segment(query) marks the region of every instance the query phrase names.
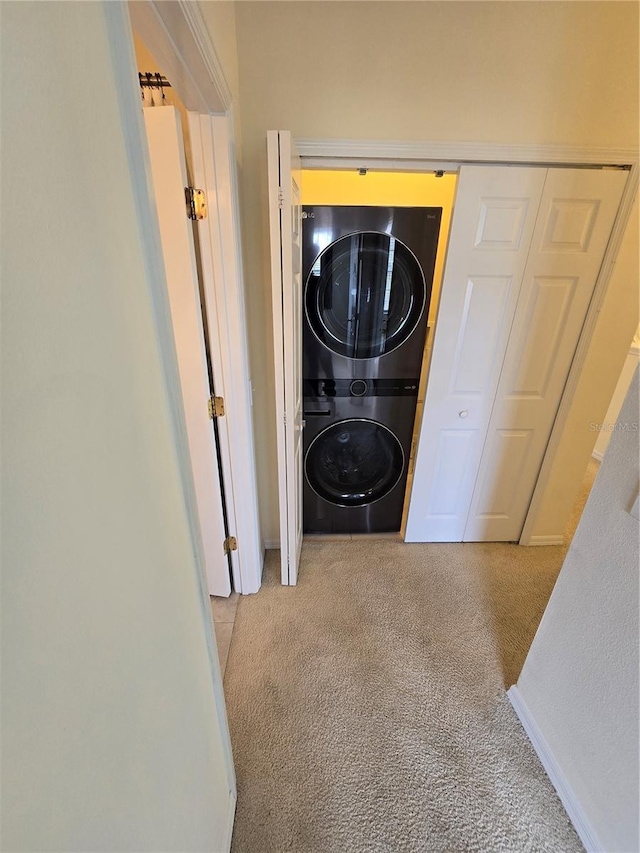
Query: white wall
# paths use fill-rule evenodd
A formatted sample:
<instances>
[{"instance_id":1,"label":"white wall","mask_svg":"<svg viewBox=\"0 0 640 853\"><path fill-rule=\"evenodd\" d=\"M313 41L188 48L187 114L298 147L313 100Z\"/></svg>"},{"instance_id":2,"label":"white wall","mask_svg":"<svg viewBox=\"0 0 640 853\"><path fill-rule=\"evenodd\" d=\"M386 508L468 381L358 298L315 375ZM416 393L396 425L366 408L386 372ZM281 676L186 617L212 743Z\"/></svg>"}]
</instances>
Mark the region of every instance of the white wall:
<instances>
[{"instance_id":1,"label":"white wall","mask_svg":"<svg viewBox=\"0 0 640 853\"><path fill-rule=\"evenodd\" d=\"M223 705L212 630L183 491L184 426L171 407L180 390L168 387L165 368L175 362L160 319L165 284L147 269L120 112L128 104L115 96L118 71L136 76L132 49L114 66L106 22L119 16L119 3L2 3L2 457L2 847L8 851L201 851L223 849L233 786ZM135 116L139 97L132 82L129 117Z\"/></svg>"},{"instance_id":2,"label":"white wall","mask_svg":"<svg viewBox=\"0 0 640 853\"><path fill-rule=\"evenodd\" d=\"M237 3L236 20L243 149L242 189L244 240L254 383L260 507L265 539L278 537L273 360L270 310L266 186L266 131L270 128L290 129L296 137L473 141L636 147L638 136L638 6L629 2L322 2L261 2ZM610 395L623 362L613 359Z\"/></svg>"},{"instance_id":3,"label":"white wall","mask_svg":"<svg viewBox=\"0 0 640 853\"><path fill-rule=\"evenodd\" d=\"M516 686L600 841L602 851L638 851L638 629L638 521L628 514L639 490L638 437L638 375L637 371L618 419L630 429L614 433L556 585Z\"/></svg>"},{"instance_id":4,"label":"white wall","mask_svg":"<svg viewBox=\"0 0 640 853\"><path fill-rule=\"evenodd\" d=\"M593 452L593 456L601 461L607 448L623 402L640 359L640 326L635 335L622 369L620 376L603 422L595 424L598 432L595 446Z\"/></svg>"}]
</instances>

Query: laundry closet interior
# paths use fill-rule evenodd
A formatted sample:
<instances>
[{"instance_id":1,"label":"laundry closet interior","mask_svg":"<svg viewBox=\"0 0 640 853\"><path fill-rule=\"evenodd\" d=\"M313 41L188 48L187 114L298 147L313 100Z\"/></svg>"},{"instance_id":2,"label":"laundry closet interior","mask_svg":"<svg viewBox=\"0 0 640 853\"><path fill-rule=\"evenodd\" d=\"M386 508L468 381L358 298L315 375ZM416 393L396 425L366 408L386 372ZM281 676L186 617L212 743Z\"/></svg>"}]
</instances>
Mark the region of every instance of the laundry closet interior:
<instances>
[{"instance_id":1,"label":"laundry closet interior","mask_svg":"<svg viewBox=\"0 0 640 853\"><path fill-rule=\"evenodd\" d=\"M412 173L371 168L303 168L288 137L274 130L269 138L269 171L279 190L280 256L274 235L278 213L271 209L271 240L276 344L276 395L282 395L283 426L279 435L281 535L290 573L296 565L302 535L397 532L407 542L519 541L629 176L628 168L573 165L464 164L447 169ZM277 288L277 260L282 291Z\"/></svg>"},{"instance_id":2,"label":"laundry closet interior","mask_svg":"<svg viewBox=\"0 0 640 853\"><path fill-rule=\"evenodd\" d=\"M301 184L302 225L303 325L304 480L303 493L304 533L309 534L355 534L400 532L406 511L414 453L423 410L428 357L437 307L456 184L456 173L415 173L353 170L303 170Z\"/></svg>"}]
</instances>

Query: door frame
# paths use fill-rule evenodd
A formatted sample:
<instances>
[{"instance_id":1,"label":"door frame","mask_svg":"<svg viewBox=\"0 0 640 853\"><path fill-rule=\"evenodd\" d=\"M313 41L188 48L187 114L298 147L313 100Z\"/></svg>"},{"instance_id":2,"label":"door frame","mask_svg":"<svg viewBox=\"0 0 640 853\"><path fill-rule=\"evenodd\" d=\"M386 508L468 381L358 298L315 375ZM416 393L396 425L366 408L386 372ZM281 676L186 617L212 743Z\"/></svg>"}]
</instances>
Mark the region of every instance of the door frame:
<instances>
[{"instance_id":1,"label":"door frame","mask_svg":"<svg viewBox=\"0 0 640 853\"><path fill-rule=\"evenodd\" d=\"M295 139L301 155L303 169L352 169L365 168L373 170L429 172L434 171L457 171L461 165L588 167L623 168L629 173L620 204L555 419L519 541L519 545L547 545L563 543L563 536L537 536L533 534L545 489L548 484L597 321L638 189L639 160L637 151L626 148L591 148L555 145L505 145L497 143L447 142L419 142L319 139Z\"/></svg>"},{"instance_id":2,"label":"door frame","mask_svg":"<svg viewBox=\"0 0 640 853\"><path fill-rule=\"evenodd\" d=\"M199 7L190 0L129 0L128 7L132 27L140 36L178 93L187 110L208 114L226 114L232 108L232 94Z\"/></svg>"},{"instance_id":3,"label":"door frame","mask_svg":"<svg viewBox=\"0 0 640 853\"><path fill-rule=\"evenodd\" d=\"M303 455L302 345L301 250L300 159L289 131L269 130L267 134L268 193L272 312L274 347L274 362L280 533L281 583L296 586L303 538L302 507Z\"/></svg>"},{"instance_id":4,"label":"door frame","mask_svg":"<svg viewBox=\"0 0 640 853\"><path fill-rule=\"evenodd\" d=\"M208 255L203 284L207 305L207 322L217 395L225 397L225 425L220 424L220 451L230 518L234 523L230 532L237 540L238 550L232 553L232 567L235 590L243 594L256 593L261 585L264 551L259 522L252 407L252 390L248 352L234 131L232 94L199 7L190 0L136 0L127 4L131 25L160 64L188 111L211 121L212 134L205 129L197 143L203 147L205 156L215 158L215 175L207 172L208 219L197 226ZM216 286L216 273L224 275L224 287Z\"/></svg>"}]
</instances>

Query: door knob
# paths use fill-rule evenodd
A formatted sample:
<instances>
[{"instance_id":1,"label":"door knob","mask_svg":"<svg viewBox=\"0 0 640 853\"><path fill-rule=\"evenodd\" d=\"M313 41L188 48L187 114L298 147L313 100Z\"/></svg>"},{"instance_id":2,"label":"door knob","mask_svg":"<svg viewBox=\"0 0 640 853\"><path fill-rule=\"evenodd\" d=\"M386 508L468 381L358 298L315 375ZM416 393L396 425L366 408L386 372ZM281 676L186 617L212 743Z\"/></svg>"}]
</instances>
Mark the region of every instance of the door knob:
<instances>
[{"instance_id":1,"label":"door knob","mask_svg":"<svg viewBox=\"0 0 640 853\"><path fill-rule=\"evenodd\" d=\"M468 412L467 410L463 410L459 412L459 417L463 419L468 417Z\"/></svg>"}]
</instances>

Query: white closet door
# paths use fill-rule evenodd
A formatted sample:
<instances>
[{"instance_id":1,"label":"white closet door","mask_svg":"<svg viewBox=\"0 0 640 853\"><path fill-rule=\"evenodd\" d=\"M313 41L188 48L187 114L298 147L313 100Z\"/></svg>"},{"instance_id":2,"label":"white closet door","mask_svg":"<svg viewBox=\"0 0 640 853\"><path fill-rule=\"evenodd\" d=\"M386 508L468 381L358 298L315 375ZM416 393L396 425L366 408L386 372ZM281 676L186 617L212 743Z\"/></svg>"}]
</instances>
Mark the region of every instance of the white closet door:
<instances>
[{"instance_id":1,"label":"white closet door","mask_svg":"<svg viewBox=\"0 0 640 853\"><path fill-rule=\"evenodd\" d=\"M510 541L519 539L549 437L628 174L621 171L552 168L548 171L521 292L501 375L464 536L464 541Z\"/></svg>"},{"instance_id":2,"label":"white closet door","mask_svg":"<svg viewBox=\"0 0 640 853\"><path fill-rule=\"evenodd\" d=\"M300 185L301 163L289 131L269 131L267 135L273 320L275 365L281 559L281 578L283 584L296 585L302 541L302 339L301 222Z\"/></svg>"},{"instance_id":3,"label":"white closet door","mask_svg":"<svg viewBox=\"0 0 640 853\"><path fill-rule=\"evenodd\" d=\"M430 370L415 465L405 538L408 542L462 540L481 455L517 302L547 170L539 168L462 166L459 178L435 333Z\"/></svg>"},{"instance_id":4,"label":"white closet door","mask_svg":"<svg viewBox=\"0 0 640 853\"><path fill-rule=\"evenodd\" d=\"M187 432L209 590L211 595L228 596L231 590L228 561L224 551L225 531L220 480L212 421L208 417L209 383L192 226L191 221L187 218L184 189L188 185L180 118L174 106L143 109L150 156L152 179L158 215Z\"/></svg>"}]
</instances>

